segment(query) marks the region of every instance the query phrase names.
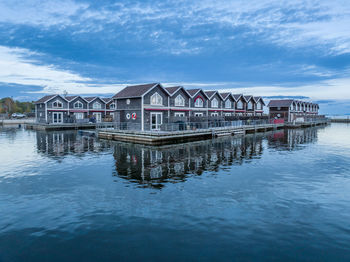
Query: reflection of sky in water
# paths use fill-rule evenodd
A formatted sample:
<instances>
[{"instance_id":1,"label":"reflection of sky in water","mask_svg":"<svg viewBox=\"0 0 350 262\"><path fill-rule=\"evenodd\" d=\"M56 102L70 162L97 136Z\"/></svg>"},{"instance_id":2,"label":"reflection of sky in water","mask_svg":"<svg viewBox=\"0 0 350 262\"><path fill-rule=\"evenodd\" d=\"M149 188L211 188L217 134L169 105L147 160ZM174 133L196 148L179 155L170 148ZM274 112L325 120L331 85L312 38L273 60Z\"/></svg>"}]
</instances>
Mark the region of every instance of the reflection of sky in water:
<instances>
[{"instance_id":1,"label":"reflection of sky in water","mask_svg":"<svg viewBox=\"0 0 350 262\"><path fill-rule=\"evenodd\" d=\"M83 137L71 132L53 132L47 133L19 130L3 130L0 134L0 152L2 159L0 167L0 249L17 255L15 247L21 248L23 256L32 255L35 262L46 252L58 251L57 262L74 253L74 248L85 252L81 258L91 260L91 247L101 257L112 252L117 257L124 252L125 246L118 241L134 246L144 255L150 255L152 249L143 249L146 241L148 246L156 246L160 257L164 259L170 254L180 259L199 252L199 246L209 248L217 256L247 254L251 260L258 259L259 255L251 251L251 246L259 246L259 250L265 250L264 254L280 253L287 258L305 246L310 246L300 256L305 260L315 259L322 252L323 258L339 256L344 259L349 250L350 186L349 126L339 124L326 127L283 131L239 137L225 137L218 139L161 147L153 147L117 142L98 141L90 137ZM31 242L45 243L42 249L28 249ZM102 248L106 240L113 244L113 248L107 252ZM170 242L178 247L176 252L165 244ZM84 247L79 244L83 240L90 244Z\"/></svg>"}]
</instances>

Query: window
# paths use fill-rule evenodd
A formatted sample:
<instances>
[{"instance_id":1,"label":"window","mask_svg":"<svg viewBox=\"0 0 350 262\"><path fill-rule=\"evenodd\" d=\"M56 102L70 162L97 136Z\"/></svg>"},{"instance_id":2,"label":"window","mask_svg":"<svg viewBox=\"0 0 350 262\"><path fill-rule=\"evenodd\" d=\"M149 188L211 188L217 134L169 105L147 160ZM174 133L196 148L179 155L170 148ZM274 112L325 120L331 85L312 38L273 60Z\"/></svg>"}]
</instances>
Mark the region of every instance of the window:
<instances>
[{"instance_id":1,"label":"window","mask_svg":"<svg viewBox=\"0 0 350 262\"><path fill-rule=\"evenodd\" d=\"M130 103L130 99L127 99L126 102L127 105L131 104Z\"/></svg>"},{"instance_id":2,"label":"window","mask_svg":"<svg viewBox=\"0 0 350 262\"><path fill-rule=\"evenodd\" d=\"M239 109L243 109L243 102L242 101L238 101L237 104L237 108Z\"/></svg>"},{"instance_id":3,"label":"window","mask_svg":"<svg viewBox=\"0 0 350 262\"><path fill-rule=\"evenodd\" d=\"M231 116L231 113L225 113L225 116Z\"/></svg>"},{"instance_id":4,"label":"window","mask_svg":"<svg viewBox=\"0 0 350 262\"><path fill-rule=\"evenodd\" d=\"M76 119L84 119L84 113L74 113Z\"/></svg>"},{"instance_id":5,"label":"window","mask_svg":"<svg viewBox=\"0 0 350 262\"><path fill-rule=\"evenodd\" d=\"M42 113L39 113L39 116L42 117Z\"/></svg>"},{"instance_id":6,"label":"window","mask_svg":"<svg viewBox=\"0 0 350 262\"><path fill-rule=\"evenodd\" d=\"M211 113L211 116L215 117L213 116L218 116L218 113Z\"/></svg>"},{"instance_id":7,"label":"window","mask_svg":"<svg viewBox=\"0 0 350 262\"><path fill-rule=\"evenodd\" d=\"M203 115L203 113L194 113L194 116L197 117L202 117Z\"/></svg>"},{"instance_id":8,"label":"window","mask_svg":"<svg viewBox=\"0 0 350 262\"><path fill-rule=\"evenodd\" d=\"M115 103L111 103L110 105L110 109L115 109L116 107Z\"/></svg>"},{"instance_id":9,"label":"window","mask_svg":"<svg viewBox=\"0 0 350 262\"><path fill-rule=\"evenodd\" d=\"M175 106L185 106L185 99L180 95L178 95L175 99Z\"/></svg>"},{"instance_id":10,"label":"window","mask_svg":"<svg viewBox=\"0 0 350 262\"><path fill-rule=\"evenodd\" d=\"M225 108L231 108L232 104L230 100L228 99L225 103Z\"/></svg>"},{"instance_id":11,"label":"window","mask_svg":"<svg viewBox=\"0 0 350 262\"><path fill-rule=\"evenodd\" d=\"M151 97L151 105L162 105L162 100L163 100L161 96L157 93L154 93Z\"/></svg>"},{"instance_id":12,"label":"window","mask_svg":"<svg viewBox=\"0 0 350 262\"><path fill-rule=\"evenodd\" d=\"M98 102L94 102L93 105L93 109L101 109L101 104Z\"/></svg>"},{"instance_id":13,"label":"window","mask_svg":"<svg viewBox=\"0 0 350 262\"><path fill-rule=\"evenodd\" d=\"M211 103L211 106L214 108L218 108L218 100L215 98L214 98Z\"/></svg>"},{"instance_id":14,"label":"window","mask_svg":"<svg viewBox=\"0 0 350 262\"><path fill-rule=\"evenodd\" d=\"M263 110L263 103L261 101L259 104L259 109L262 110Z\"/></svg>"},{"instance_id":15,"label":"window","mask_svg":"<svg viewBox=\"0 0 350 262\"><path fill-rule=\"evenodd\" d=\"M61 101L57 100L54 102L53 101L52 107L55 108L63 108L63 105Z\"/></svg>"},{"instance_id":16,"label":"window","mask_svg":"<svg viewBox=\"0 0 350 262\"><path fill-rule=\"evenodd\" d=\"M253 104L250 100L250 102L248 102L248 110L252 110L253 108Z\"/></svg>"},{"instance_id":17,"label":"window","mask_svg":"<svg viewBox=\"0 0 350 262\"><path fill-rule=\"evenodd\" d=\"M78 108L81 109L83 108L83 103L82 103L79 101L78 101L74 103L74 108Z\"/></svg>"},{"instance_id":18,"label":"window","mask_svg":"<svg viewBox=\"0 0 350 262\"><path fill-rule=\"evenodd\" d=\"M185 117L185 113L181 112L177 112L173 115L176 117Z\"/></svg>"},{"instance_id":19,"label":"window","mask_svg":"<svg viewBox=\"0 0 350 262\"><path fill-rule=\"evenodd\" d=\"M203 107L203 105L204 103L202 98L198 97L195 101L195 107Z\"/></svg>"}]
</instances>

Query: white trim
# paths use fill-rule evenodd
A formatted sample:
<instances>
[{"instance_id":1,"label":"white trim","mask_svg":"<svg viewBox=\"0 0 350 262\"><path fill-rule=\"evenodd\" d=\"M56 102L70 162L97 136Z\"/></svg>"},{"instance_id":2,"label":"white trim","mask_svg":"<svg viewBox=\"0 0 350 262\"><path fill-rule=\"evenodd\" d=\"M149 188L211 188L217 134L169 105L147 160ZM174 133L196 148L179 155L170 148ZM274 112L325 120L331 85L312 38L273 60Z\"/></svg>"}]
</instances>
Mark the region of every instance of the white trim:
<instances>
[{"instance_id":1,"label":"white trim","mask_svg":"<svg viewBox=\"0 0 350 262\"><path fill-rule=\"evenodd\" d=\"M150 105L159 106L164 106L163 101L163 97L157 92L153 93L150 97ZM156 102L155 100L156 103L152 103L152 100L154 96L156 98ZM157 101L160 97L160 103L157 103L159 101Z\"/></svg>"},{"instance_id":2,"label":"white trim","mask_svg":"<svg viewBox=\"0 0 350 262\"><path fill-rule=\"evenodd\" d=\"M76 109L83 109L84 107L84 105L81 101L77 100L77 101L73 103L73 108ZM79 103L83 106L81 107L76 107L76 103L77 105Z\"/></svg>"},{"instance_id":3,"label":"white trim","mask_svg":"<svg viewBox=\"0 0 350 262\"><path fill-rule=\"evenodd\" d=\"M142 95L141 100L141 130L144 131L144 98Z\"/></svg>"},{"instance_id":4,"label":"white trim","mask_svg":"<svg viewBox=\"0 0 350 262\"><path fill-rule=\"evenodd\" d=\"M185 98L180 94L179 94L175 97L174 102L174 106L179 107L184 107L185 105ZM180 105L176 105L176 101L180 96L182 98L182 102L184 102Z\"/></svg>"}]
</instances>

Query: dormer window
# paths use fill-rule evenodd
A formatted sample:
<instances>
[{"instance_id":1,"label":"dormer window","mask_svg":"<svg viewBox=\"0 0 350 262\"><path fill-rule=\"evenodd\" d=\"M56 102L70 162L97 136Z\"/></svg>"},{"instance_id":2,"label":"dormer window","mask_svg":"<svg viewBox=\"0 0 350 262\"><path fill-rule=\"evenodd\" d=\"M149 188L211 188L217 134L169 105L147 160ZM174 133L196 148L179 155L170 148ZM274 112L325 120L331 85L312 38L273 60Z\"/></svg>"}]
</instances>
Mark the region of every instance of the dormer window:
<instances>
[{"instance_id":1,"label":"dormer window","mask_svg":"<svg viewBox=\"0 0 350 262\"><path fill-rule=\"evenodd\" d=\"M83 103L79 101L78 101L74 103L74 108L81 109L83 108Z\"/></svg>"},{"instance_id":2,"label":"dormer window","mask_svg":"<svg viewBox=\"0 0 350 262\"><path fill-rule=\"evenodd\" d=\"M101 107L101 103L97 102L94 102L93 105L93 109L101 109L102 105Z\"/></svg>"},{"instance_id":3,"label":"dormer window","mask_svg":"<svg viewBox=\"0 0 350 262\"><path fill-rule=\"evenodd\" d=\"M164 103L162 102L163 100L162 98L158 93L154 93L151 97L151 105L161 105Z\"/></svg>"},{"instance_id":4,"label":"dormer window","mask_svg":"<svg viewBox=\"0 0 350 262\"><path fill-rule=\"evenodd\" d=\"M57 100L54 102L53 101L52 107L55 108L63 108L63 103L61 101Z\"/></svg>"},{"instance_id":5,"label":"dormer window","mask_svg":"<svg viewBox=\"0 0 350 262\"><path fill-rule=\"evenodd\" d=\"M175 106L185 106L185 100L182 95L178 95L175 99Z\"/></svg>"},{"instance_id":6,"label":"dormer window","mask_svg":"<svg viewBox=\"0 0 350 262\"><path fill-rule=\"evenodd\" d=\"M243 102L241 100L237 102L237 108L239 109L243 109Z\"/></svg>"},{"instance_id":7,"label":"dormer window","mask_svg":"<svg viewBox=\"0 0 350 262\"><path fill-rule=\"evenodd\" d=\"M248 110L253 110L253 104L251 100L249 103L248 101Z\"/></svg>"},{"instance_id":8,"label":"dormer window","mask_svg":"<svg viewBox=\"0 0 350 262\"><path fill-rule=\"evenodd\" d=\"M217 99L215 98L214 98L211 103L212 108L218 108L218 104L219 104Z\"/></svg>"},{"instance_id":9,"label":"dormer window","mask_svg":"<svg viewBox=\"0 0 350 262\"><path fill-rule=\"evenodd\" d=\"M195 107L203 107L204 102L202 98L198 97L195 101L195 105L194 103Z\"/></svg>"},{"instance_id":10,"label":"dormer window","mask_svg":"<svg viewBox=\"0 0 350 262\"><path fill-rule=\"evenodd\" d=\"M263 104L264 103L260 102L259 105L260 108L258 109L262 110L263 108Z\"/></svg>"},{"instance_id":11,"label":"dormer window","mask_svg":"<svg viewBox=\"0 0 350 262\"><path fill-rule=\"evenodd\" d=\"M230 100L228 99L225 103L225 108L231 108L232 104Z\"/></svg>"},{"instance_id":12,"label":"dormer window","mask_svg":"<svg viewBox=\"0 0 350 262\"><path fill-rule=\"evenodd\" d=\"M111 103L110 105L110 109L115 109L116 108L116 104L115 103Z\"/></svg>"}]
</instances>

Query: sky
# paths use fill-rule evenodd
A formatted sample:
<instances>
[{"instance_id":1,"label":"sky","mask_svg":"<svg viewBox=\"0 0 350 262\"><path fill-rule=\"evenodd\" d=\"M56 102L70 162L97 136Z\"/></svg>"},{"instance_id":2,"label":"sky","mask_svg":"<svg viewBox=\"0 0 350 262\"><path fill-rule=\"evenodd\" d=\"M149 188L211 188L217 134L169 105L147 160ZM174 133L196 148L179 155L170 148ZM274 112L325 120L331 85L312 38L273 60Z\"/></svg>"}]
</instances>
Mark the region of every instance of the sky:
<instances>
[{"instance_id":1,"label":"sky","mask_svg":"<svg viewBox=\"0 0 350 262\"><path fill-rule=\"evenodd\" d=\"M112 96L127 85L144 83L159 82L165 86L182 85L186 88L216 89L265 97L269 99L276 97L293 97L321 103L321 113L334 114L350 114L350 0L295 0L291 1L275 0L218 0L134 1L36 0L0 0L0 97L10 96L21 101L35 100L46 94L59 93Z\"/></svg>"}]
</instances>

